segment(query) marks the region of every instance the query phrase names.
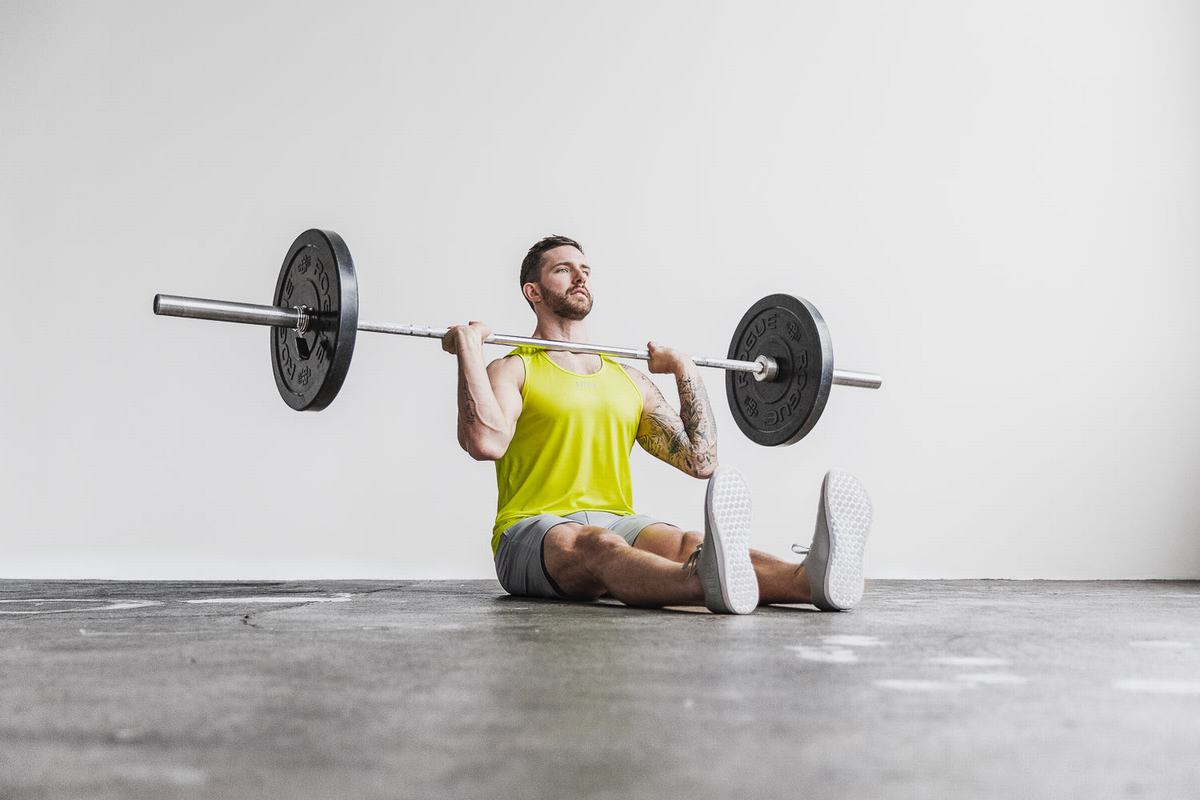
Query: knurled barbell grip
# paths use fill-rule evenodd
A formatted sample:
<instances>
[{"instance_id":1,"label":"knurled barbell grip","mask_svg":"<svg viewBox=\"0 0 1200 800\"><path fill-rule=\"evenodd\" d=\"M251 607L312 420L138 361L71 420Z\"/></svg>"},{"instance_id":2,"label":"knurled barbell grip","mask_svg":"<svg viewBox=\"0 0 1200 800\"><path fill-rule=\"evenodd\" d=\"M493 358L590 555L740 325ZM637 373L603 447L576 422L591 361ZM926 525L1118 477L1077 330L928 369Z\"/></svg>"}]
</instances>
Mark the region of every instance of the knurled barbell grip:
<instances>
[{"instance_id":1,"label":"knurled barbell grip","mask_svg":"<svg viewBox=\"0 0 1200 800\"><path fill-rule=\"evenodd\" d=\"M563 350L579 353L593 353L649 361L649 351L633 348L527 337L499 333L490 335L484 340L485 344L513 346L531 346L544 349ZM749 372L758 377L763 374L765 379L771 379L778 370L773 360L760 356L760 360L748 361L702 357L696 356L691 359L698 366ZM449 328L436 328L405 324L359 321L358 330L362 331L441 339L447 334Z\"/></svg>"},{"instance_id":2,"label":"knurled barbell grip","mask_svg":"<svg viewBox=\"0 0 1200 800\"><path fill-rule=\"evenodd\" d=\"M305 315L299 309L199 298L157 294L154 298L154 314L161 315L297 329ZM648 350L497 334L493 334L484 341L488 344L516 346L530 345L544 348L611 355L649 361ZM771 380L777 370L775 363L762 355L755 362L695 356L691 359L698 366L748 372L761 380ZM442 339L448 329L389 323L360 321L356 328L361 331ZM882 378L875 374L835 369L832 378L834 384L876 389L881 386Z\"/></svg>"}]
</instances>

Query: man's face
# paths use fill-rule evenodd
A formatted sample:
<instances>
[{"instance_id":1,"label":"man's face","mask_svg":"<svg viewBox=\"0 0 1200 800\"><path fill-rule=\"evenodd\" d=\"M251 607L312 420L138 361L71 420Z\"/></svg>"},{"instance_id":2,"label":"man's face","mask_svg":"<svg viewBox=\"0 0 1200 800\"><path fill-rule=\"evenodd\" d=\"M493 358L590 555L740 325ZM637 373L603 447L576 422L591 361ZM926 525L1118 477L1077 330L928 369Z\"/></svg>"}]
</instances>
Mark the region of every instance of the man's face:
<instances>
[{"instance_id":1,"label":"man's face","mask_svg":"<svg viewBox=\"0 0 1200 800\"><path fill-rule=\"evenodd\" d=\"M574 246L564 245L545 252L542 256L539 285L544 303L548 310L560 317L576 321L584 319L590 312L593 302L589 283L591 268L586 264L584 254Z\"/></svg>"}]
</instances>

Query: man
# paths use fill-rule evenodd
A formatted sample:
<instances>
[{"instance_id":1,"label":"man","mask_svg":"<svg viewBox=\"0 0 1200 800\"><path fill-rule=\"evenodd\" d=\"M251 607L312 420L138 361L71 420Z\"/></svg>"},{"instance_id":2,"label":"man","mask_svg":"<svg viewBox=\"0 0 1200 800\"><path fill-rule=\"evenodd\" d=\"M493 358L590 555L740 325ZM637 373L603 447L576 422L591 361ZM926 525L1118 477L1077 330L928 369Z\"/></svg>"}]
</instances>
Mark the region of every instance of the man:
<instances>
[{"instance_id":1,"label":"man","mask_svg":"<svg viewBox=\"0 0 1200 800\"><path fill-rule=\"evenodd\" d=\"M681 406L677 413L645 373L601 355L520 347L484 366L481 343L491 333L487 325L474 321L449 328L442 347L458 358L458 442L474 459L495 461L499 496L492 542L498 579L505 590L514 595L588 600L607 595L633 606L705 604L713 612L746 614L762 603L812 603L825 610L848 609L862 597L862 552L870 522L870 503L860 484L849 474L830 471L824 479L814 540L800 566L749 548L750 498L745 483L734 469L718 468L716 427L703 381L691 359L672 348L648 343L650 373L675 375ZM533 337L586 342L583 322L594 306L589 282L591 271L578 241L554 235L535 243L521 264L520 289L538 319ZM704 535L633 512L628 458L635 440L650 454L694 477L708 479Z\"/></svg>"}]
</instances>

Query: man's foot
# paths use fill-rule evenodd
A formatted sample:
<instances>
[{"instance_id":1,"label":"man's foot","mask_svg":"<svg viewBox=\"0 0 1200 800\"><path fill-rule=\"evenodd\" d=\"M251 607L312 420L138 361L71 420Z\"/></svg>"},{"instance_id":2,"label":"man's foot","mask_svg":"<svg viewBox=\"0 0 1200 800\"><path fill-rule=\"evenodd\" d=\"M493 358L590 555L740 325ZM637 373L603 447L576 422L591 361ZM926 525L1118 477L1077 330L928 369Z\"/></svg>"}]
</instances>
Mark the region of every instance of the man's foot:
<instances>
[{"instance_id":1,"label":"man's foot","mask_svg":"<svg viewBox=\"0 0 1200 800\"><path fill-rule=\"evenodd\" d=\"M709 480L706 494L705 523L705 539L684 565L684 569L696 569L704 590L706 607L716 613L748 614L756 608L759 596L757 579L749 556L749 541L751 517L751 506L749 490L740 474L732 468L718 468Z\"/></svg>"},{"instance_id":2,"label":"man's foot","mask_svg":"<svg viewBox=\"0 0 1200 800\"><path fill-rule=\"evenodd\" d=\"M793 552L807 553L804 565L810 587L812 603L822 610L848 610L861 600L864 586L863 569L864 550L872 516L870 500L860 482L849 473L830 470L823 481L816 526L811 546L806 549L793 544Z\"/></svg>"}]
</instances>

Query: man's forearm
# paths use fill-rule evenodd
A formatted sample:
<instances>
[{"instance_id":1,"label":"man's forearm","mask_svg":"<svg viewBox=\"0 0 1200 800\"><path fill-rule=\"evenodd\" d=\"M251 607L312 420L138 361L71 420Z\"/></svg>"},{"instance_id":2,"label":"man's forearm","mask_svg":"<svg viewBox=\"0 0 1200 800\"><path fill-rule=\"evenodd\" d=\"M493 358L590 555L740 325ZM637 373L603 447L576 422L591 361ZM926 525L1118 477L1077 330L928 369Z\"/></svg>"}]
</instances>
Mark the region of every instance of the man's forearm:
<instances>
[{"instance_id":1,"label":"man's forearm","mask_svg":"<svg viewBox=\"0 0 1200 800\"><path fill-rule=\"evenodd\" d=\"M457 355L458 363L458 439L465 448L501 431L503 415L490 383L482 355L482 344L460 343Z\"/></svg>"},{"instance_id":2,"label":"man's forearm","mask_svg":"<svg viewBox=\"0 0 1200 800\"><path fill-rule=\"evenodd\" d=\"M676 374L677 388L680 400L680 418L692 452L695 465L701 469L715 465L717 456L717 438L715 421L704 383L695 364L688 363Z\"/></svg>"}]
</instances>

